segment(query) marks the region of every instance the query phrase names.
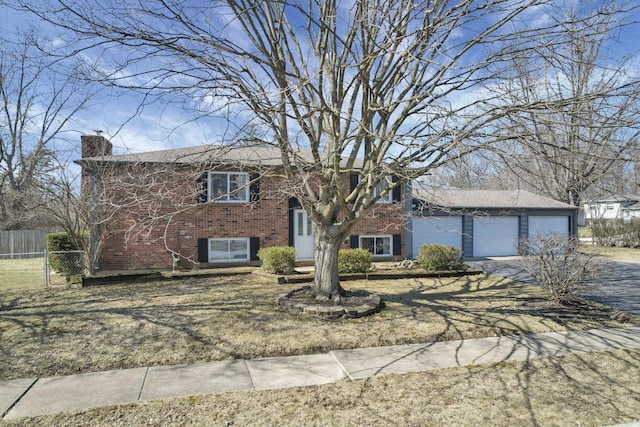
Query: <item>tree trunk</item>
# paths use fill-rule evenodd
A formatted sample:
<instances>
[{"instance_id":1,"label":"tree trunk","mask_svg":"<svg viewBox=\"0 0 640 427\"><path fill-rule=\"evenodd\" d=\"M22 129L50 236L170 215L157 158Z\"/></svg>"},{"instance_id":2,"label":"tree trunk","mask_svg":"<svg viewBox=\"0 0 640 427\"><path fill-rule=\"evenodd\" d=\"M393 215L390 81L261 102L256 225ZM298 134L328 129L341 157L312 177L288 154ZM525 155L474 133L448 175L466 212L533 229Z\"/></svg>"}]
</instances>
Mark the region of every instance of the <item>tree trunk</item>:
<instances>
[{"instance_id":1,"label":"tree trunk","mask_svg":"<svg viewBox=\"0 0 640 427\"><path fill-rule=\"evenodd\" d=\"M331 234L331 226L316 225L315 238L315 249L314 253L315 271L314 286L313 290L316 298L323 299L335 299L339 301L344 292L339 282L338 263L338 254L342 241L341 236L336 236Z\"/></svg>"}]
</instances>

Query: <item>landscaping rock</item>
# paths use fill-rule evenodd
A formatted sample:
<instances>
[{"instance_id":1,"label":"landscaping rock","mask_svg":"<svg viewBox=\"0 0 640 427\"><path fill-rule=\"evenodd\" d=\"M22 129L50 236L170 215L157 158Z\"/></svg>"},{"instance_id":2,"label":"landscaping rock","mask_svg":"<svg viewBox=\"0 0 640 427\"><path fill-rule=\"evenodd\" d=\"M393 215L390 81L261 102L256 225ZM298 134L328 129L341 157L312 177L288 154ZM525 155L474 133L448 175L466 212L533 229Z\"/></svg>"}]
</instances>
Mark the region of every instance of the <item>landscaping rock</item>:
<instances>
[{"instance_id":1,"label":"landscaping rock","mask_svg":"<svg viewBox=\"0 0 640 427\"><path fill-rule=\"evenodd\" d=\"M277 303L284 310L293 315L298 315L313 316L325 319L356 318L371 315L379 311L382 305L382 299L378 295L365 291L348 292L347 295L343 296L340 305L335 305L333 300L317 300L312 293L311 286L305 286L280 294L277 298Z\"/></svg>"}]
</instances>

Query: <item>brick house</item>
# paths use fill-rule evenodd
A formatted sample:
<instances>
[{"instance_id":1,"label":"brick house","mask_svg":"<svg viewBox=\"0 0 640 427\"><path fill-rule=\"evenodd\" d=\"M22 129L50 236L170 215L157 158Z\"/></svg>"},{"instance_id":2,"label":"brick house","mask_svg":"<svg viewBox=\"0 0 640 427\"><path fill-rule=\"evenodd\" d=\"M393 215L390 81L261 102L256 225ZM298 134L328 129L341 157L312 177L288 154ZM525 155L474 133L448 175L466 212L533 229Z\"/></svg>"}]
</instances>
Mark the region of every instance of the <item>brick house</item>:
<instances>
[{"instance_id":1,"label":"brick house","mask_svg":"<svg viewBox=\"0 0 640 427\"><path fill-rule=\"evenodd\" d=\"M82 140L82 158L76 162L83 167L83 195L92 198L90 188L102 179L107 168L119 179L130 179L125 184L113 186L106 194L117 204L126 205L107 223L100 225L110 229L100 252L100 270L172 269L174 256L179 255L181 267L207 267L260 264L256 253L261 247L290 246L295 247L298 261L313 260L313 225L296 199L283 192L284 178L279 174L280 154L277 148L260 146L246 147L201 146L123 155L112 155L111 143L100 135L83 135ZM355 225L345 247L360 247L369 249L377 260L403 259L404 253L405 190L397 188L385 198L370 208L365 218ZM124 194L138 175L140 181L135 190L140 202L127 205L128 195ZM157 219L147 223L144 232L133 232L131 225L143 223L148 212ZM351 186L359 177L352 175ZM164 183L158 176L164 174Z\"/></svg>"}]
</instances>

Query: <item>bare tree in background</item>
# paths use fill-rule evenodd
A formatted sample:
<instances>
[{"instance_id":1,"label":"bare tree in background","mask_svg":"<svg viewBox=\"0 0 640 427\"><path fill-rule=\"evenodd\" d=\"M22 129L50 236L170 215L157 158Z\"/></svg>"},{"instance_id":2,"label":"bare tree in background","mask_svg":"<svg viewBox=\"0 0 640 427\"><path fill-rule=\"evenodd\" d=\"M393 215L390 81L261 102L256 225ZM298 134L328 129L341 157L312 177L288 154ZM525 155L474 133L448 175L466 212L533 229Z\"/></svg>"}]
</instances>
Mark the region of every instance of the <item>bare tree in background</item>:
<instances>
[{"instance_id":1,"label":"bare tree in background","mask_svg":"<svg viewBox=\"0 0 640 427\"><path fill-rule=\"evenodd\" d=\"M499 146L504 160L503 167L520 177L520 186L579 207L583 195L597 183L614 180L621 182L626 177L615 172L625 170L637 156L637 144L640 133L640 75L637 70L636 46L619 46L625 42L616 39L627 24L638 24L630 21L640 10L635 3L604 2L596 14L582 2L570 2L568 10L558 7L552 16L564 31L552 35L553 43L533 47L525 54L515 55L505 80L498 85L504 104L516 105L523 102L538 107L519 111L513 110L496 126L497 132L510 142ZM524 46L517 46L518 53Z\"/></svg>"},{"instance_id":2,"label":"bare tree in background","mask_svg":"<svg viewBox=\"0 0 640 427\"><path fill-rule=\"evenodd\" d=\"M351 2L331 0L300 2L227 0L201 3L184 0L151 1L134 3L50 0L36 3L19 1L21 7L77 37L73 48L101 61L93 77L108 83L153 94L169 95L172 100L183 94L202 115L226 115L239 132L237 140L229 142L276 146L280 149L286 193L297 199L315 224L315 294L321 298L333 298L343 293L338 276L338 250L354 225L365 216L367 209L396 187L489 143L484 127L504 114L505 105L480 109L495 95L479 89L502 77L494 72L504 59L503 53L491 50L498 44L515 45L517 39L532 42L556 31L556 22L547 26L537 19L545 2L540 0L388 1L367 0ZM508 107L529 111L527 101ZM350 187L350 175L360 174L359 181ZM300 149L308 150L311 156L300 156Z\"/></svg>"},{"instance_id":3,"label":"bare tree in background","mask_svg":"<svg viewBox=\"0 0 640 427\"><path fill-rule=\"evenodd\" d=\"M59 60L46 57L38 47L37 35L32 31L21 35L16 42L0 40L0 229L36 228L40 226L51 226L51 217L47 215L48 189L55 184L59 170L54 159L56 139L61 138L71 120L88 101L90 95L84 84L68 73L73 71L73 66L61 71Z\"/></svg>"}]
</instances>

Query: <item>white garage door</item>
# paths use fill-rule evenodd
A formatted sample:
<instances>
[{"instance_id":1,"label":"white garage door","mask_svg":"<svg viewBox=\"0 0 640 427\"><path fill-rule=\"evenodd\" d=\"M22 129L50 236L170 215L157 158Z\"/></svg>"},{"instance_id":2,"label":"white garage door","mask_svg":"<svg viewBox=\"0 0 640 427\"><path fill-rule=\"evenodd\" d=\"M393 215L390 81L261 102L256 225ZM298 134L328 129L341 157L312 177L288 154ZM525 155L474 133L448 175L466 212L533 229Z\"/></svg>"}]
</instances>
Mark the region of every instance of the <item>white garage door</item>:
<instances>
[{"instance_id":1,"label":"white garage door","mask_svg":"<svg viewBox=\"0 0 640 427\"><path fill-rule=\"evenodd\" d=\"M462 248L462 216L452 216L450 217L417 217L412 219L413 235L413 258L417 257L419 247L425 244L438 244Z\"/></svg>"},{"instance_id":2,"label":"white garage door","mask_svg":"<svg viewBox=\"0 0 640 427\"><path fill-rule=\"evenodd\" d=\"M489 216L485 217L477 217L473 219L473 256L508 256L517 255L518 251L519 225L519 220L517 216Z\"/></svg>"},{"instance_id":3,"label":"white garage door","mask_svg":"<svg viewBox=\"0 0 640 427\"><path fill-rule=\"evenodd\" d=\"M565 236L569 234L569 216L529 216L529 235L532 240L538 235L541 235L553 233L560 234Z\"/></svg>"}]
</instances>

